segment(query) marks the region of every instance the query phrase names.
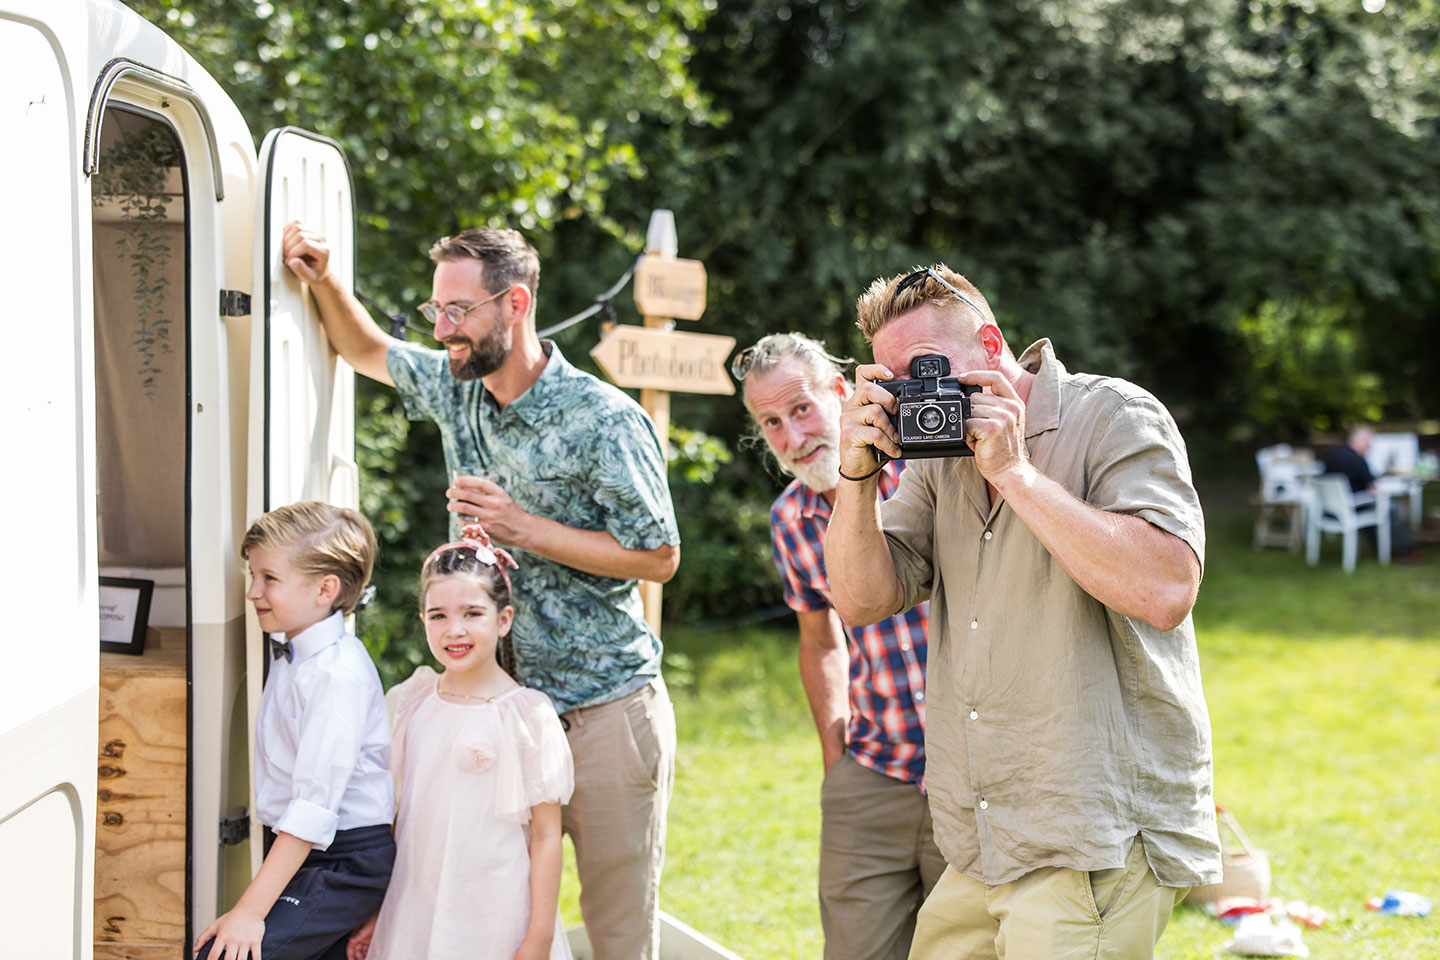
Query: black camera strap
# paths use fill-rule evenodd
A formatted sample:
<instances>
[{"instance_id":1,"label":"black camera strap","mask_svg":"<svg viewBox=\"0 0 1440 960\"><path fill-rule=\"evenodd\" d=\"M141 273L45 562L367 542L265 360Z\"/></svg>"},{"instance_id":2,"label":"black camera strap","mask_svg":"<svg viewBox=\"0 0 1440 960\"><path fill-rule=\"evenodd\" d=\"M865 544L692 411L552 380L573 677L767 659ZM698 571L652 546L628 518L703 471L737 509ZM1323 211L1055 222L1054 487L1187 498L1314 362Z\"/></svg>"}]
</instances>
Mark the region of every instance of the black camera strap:
<instances>
[{"instance_id":1,"label":"black camera strap","mask_svg":"<svg viewBox=\"0 0 1440 960\"><path fill-rule=\"evenodd\" d=\"M853 482L862 482L878 474L883 468L884 464L882 463L872 471L860 477L852 477L845 474L841 471L838 471L839 476L845 480Z\"/></svg>"}]
</instances>

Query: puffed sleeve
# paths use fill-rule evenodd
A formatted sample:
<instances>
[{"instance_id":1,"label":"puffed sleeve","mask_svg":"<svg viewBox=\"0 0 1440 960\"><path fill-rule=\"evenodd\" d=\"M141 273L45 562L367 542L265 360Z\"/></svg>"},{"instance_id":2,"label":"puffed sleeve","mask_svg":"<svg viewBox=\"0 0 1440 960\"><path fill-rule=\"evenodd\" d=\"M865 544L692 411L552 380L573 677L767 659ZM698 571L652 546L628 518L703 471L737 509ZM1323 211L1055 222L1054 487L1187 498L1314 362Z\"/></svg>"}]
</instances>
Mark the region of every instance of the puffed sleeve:
<instances>
[{"instance_id":1,"label":"puffed sleeve","mask_svg":"<svg viewBox=\"0 0 1440 960\"><path fill-rule=\"evenodd\" d=\"M393 686L384 696L392 731L391 758L391 771L394 778L398 798L404 762L405 734L414 711L434 688L437 675L433 668L421 664L408 679Z\"/></svg>"},{"instance_id":2,"label":"puffed sleeve","mask_svg":"<svg viewBox=\"0 0 1440 960\"><path fill-rule=\"evenodd\" d=\"M531 689L524 689L500 702L500 718L504 733L503 742L497 747L495 812L499 818L522 825L529 823L531 807L544 803L568 803L574 790L573 763L568 741L553 705L545 694Z\"/></svg>"}]
</instances>

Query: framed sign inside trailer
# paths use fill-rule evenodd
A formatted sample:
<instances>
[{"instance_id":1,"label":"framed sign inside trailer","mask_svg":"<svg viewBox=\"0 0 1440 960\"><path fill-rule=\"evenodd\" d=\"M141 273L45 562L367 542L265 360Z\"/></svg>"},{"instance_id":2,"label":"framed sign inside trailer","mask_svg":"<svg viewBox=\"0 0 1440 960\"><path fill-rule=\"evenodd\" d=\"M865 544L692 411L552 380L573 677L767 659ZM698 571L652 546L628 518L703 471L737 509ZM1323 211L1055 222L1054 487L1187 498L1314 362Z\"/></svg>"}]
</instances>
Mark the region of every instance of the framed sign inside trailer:
<instances>
[{"instance_id":1,"label":"framed sign inside trailer","mask_svg":"<svg viewBox=\"0 0 1440 960\"><path fill-rule=\"evenodd\" d=\"M143 654L154 582L150 580L109 577L99 577L99 613L100 645L101 651L135 655Z\"/></svg>"}]
</instances>

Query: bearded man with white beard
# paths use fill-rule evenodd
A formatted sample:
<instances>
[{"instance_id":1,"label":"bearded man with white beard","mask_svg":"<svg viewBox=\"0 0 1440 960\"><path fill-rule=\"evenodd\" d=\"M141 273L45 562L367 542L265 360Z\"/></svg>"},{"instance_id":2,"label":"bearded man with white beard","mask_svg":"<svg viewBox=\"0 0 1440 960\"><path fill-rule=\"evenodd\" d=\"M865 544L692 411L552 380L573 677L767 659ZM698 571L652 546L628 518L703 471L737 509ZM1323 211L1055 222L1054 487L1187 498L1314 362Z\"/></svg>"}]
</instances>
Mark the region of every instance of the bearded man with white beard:
<instances>
[{"instance_id":1,"label":"bearded man with white beard","mask_svg":"<svg viewBox=\"0 0 1440 960\"><path fill-rule=\"evenodd\" d=\"M850 388L836 359L818 342L796 333L770 334L737 355L732 367L753 422L783 471L796 477L771 506L772 545L787 604L796 612L800 629L799 662L801 677L820 738L825 772L821 790L822 823L819 895L826 960L890 960L908 955L918 908L946 866L933 838L924 784L924 694L928 603L866 628L844 627L832 606L823 561L824 537L839 480L840 414ZM890 462L883 471L878 496L883 501L897 488L903 462Z\"/></svg>"}]
</instances>

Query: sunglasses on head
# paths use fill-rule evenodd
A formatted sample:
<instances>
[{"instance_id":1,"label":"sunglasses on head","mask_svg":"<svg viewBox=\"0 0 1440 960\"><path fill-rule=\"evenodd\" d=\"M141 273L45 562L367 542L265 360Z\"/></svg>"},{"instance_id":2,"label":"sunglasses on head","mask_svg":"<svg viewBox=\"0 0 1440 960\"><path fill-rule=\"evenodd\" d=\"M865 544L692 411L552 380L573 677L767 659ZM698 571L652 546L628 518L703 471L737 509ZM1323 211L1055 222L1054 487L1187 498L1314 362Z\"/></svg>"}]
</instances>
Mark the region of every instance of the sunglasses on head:
<instances>
[{"instance_id":1,"label":"sunglasses on head","mask_svg":"<svg viewBox=\"0 0 1440 960\"><path fill-rule=\"evenodd\" d=\"M972 300L940 275L932 268L927 267L915 271L901 279L896 286L892 299L892 305L906 289L918 285L922 286L929 279L934 279L983 317L984 313L980 309Z\"/></svg>"},{"instance_id":2,"label":"sunglasses on head","mask_svg":"<svg viewBox=\"0 0 1440 960\"><path fill-rule=\"evenodd\" d=\"M790 345L794 338L787 333L765 335L754 344L740 351L731 362L730 371L735 381L744 381L758 360L765 357L779 355L781 347Z\"/></svg>"}]
</instances>

